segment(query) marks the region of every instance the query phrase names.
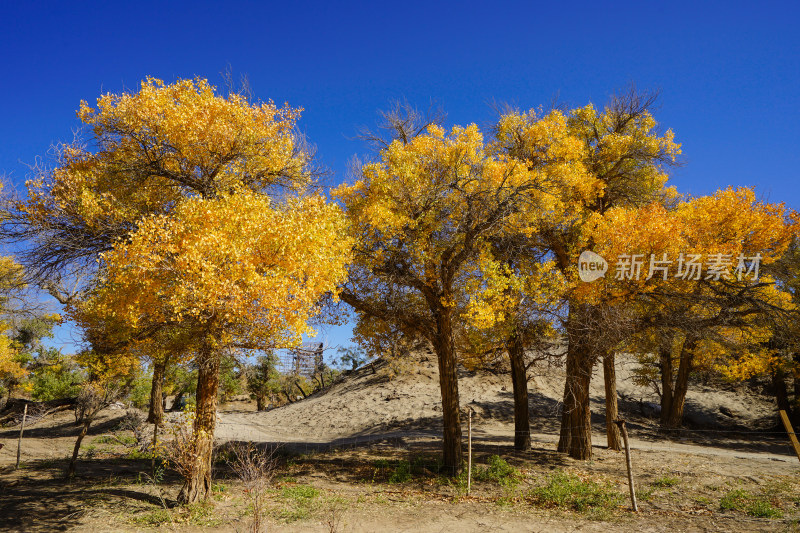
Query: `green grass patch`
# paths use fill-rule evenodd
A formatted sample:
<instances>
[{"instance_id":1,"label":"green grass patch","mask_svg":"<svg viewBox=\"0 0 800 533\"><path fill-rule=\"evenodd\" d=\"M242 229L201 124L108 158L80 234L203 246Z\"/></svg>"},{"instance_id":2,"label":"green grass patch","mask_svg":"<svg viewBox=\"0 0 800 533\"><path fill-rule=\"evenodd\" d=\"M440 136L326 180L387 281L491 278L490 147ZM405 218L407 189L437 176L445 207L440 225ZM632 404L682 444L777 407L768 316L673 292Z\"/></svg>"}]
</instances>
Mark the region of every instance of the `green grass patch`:
<instances>
[{"instance_id":1,"label":"green grass patch","mask_svg":"<svg viewBox=\"0 0 800 533\"><path fill-rule=\"evenodd\" d=\"M311 500L319 496L319 490L309 485L297 485L295 486L289 486L281 488L281 496L283 499L299 501L307 500Z\"/></svg>"},{"instance_id":2,"label":"green grass patch","mask_svg":"<svg viewBox=\"0 0 800 533\"><path fill-rule=\"evenodd\" d=\"M411 465L408 461L400 460L394 469L388 479L388 483L404 483L410 481L412 477L411 469Z\"/></svg>"},{"instance_id":3,"label":"green grass patch","mask_svg":"<svg viewBox=\"0 0 800 533\"><path fill-rule=\"evenodd\" d=\"M488 459L486 468L477 467L473 474L473 479L480 481L493 481L507 488L514 488L522 479L522 475L519 470L512 466L506 461L497 455L491 455Z\"/></svg>"},{"instance_id":4,"label":"green grass patch","mask_svg":"<svg viewBox=\"0 0 800 533\"><path fill-rule=\"evenodd\" d=\"M135 524L143 526L160 526L171 522L170 512L165 509L158 509L156 510L137 514L131 517L130 521Z\"/></svg>"},{"instance_id":5,"label":"green grass patch","mask_svg":"<svg viewBox=\"0 0 800 533\"><path fill-rule=\"evenodd\" d=\"M636 489L636 494L637 500L642 501L648 501L652 500L654 494L657 488L651 485L643 488Z\"/></svg>"},{"instance_id":6,"label":"green grass patch","mask_svg":"<svg viewBox=\"0 0 800 533\"><path fill-rule=\"evenodd\" d=\"M279 495L284 505L273 513L275 517L286 522L292 522L309 518L316 507L316 501L320 494L319 490L308 485L298 485L294 486L285 486L280 489Z\"/></svg>"},{"instance_id":7,"label":"green grass patch","mask_svg":"<svg viewBox=\"0 0 800 533\"><path fill-rule=\"evenodd\" d=\"M750 516L762 518L782 518L783 514L781 510L773 505L771 501L763 497L754 495L743 489L737 489L727 493L720 501L720 508L723 510L730 510L743 512Z\"/></svg>"},{"instance_id":8,"label":"green grass patch","mask_svg":"<svg viewBox=\"0 0 800 533\"><path fill-rule=\"evenodd\" d=\"M655 480L650 484L654 487L661 488L667 488L675 486L680 482L680 478L668 476L664 476Z\"/></svg>"},{"instance_id":9,"label":"green grass patch","mask_svg":"<svg viewBox=\"0 0 800 533\"><path fill-rule=\"evenodd\" d=\"M609 483L600 483L590 480L583 480L577 475L560 471L551 475L543 486L532 489L530 493L530 497L533 503L544 506L572 510L582 512L597 510L609 511L618 507L623 500L622 495L615 490Z\"/></svg>"}]
</instances>

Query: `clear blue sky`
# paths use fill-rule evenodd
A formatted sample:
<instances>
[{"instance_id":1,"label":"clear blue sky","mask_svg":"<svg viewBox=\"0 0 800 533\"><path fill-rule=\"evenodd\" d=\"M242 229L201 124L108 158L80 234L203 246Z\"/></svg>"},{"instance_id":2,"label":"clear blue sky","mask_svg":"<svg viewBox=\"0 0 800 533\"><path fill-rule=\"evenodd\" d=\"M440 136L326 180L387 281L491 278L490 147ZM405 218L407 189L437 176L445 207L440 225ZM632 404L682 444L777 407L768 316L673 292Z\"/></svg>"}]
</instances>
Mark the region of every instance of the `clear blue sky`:
<instances>
[{"instance_id":1,"label":"clear blue sky","mask_svg":"<svg viewBox=\"0 0 800 533\"><path fill-rule=\"evenodd\" d=\"M389 101L402 97L423 108L433 101L445 108L450 123L488 123L493 117L491 102L508 102L523 108L549 104L555 98L570 105L602 104L611 93L634 82L641 89L662 90L658 122L674 130L683 147L685 166L675 172L673 182L680 190L701 195L729 185L754 185L764 197L800 210L800 123L800 4L793 2L660 3L648 2L535 3L531 2L292 2L272 3L138 2L134 3L6 2L0 10L0 172L19 185L25 178L27 167L55 141L70 140L80 99L92 102L100 93L135 89L148 74L168 81L200 75L220 84L220 73L230 65L235 75L248 75L255 96L306 108L300 126L317 146L320 160L335 172L334 181L342 180L348 159L367 150L354 136L360 126L372 126ZM347 335L340 330L331 334L331 342L347 343ZM67 343L68 329L62 329L60 338Z\"/></svg>"}]
</instances>

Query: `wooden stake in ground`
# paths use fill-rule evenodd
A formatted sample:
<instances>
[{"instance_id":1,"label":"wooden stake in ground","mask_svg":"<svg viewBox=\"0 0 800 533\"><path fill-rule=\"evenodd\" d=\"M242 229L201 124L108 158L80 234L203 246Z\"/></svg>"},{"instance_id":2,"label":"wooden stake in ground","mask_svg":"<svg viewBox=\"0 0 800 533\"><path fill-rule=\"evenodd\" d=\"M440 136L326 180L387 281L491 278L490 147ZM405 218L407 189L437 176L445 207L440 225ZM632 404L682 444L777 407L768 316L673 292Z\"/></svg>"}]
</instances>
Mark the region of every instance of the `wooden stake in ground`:
<instances>
[{"instance_id":1,"label":"wooden stake in ground","mask_svg":"<svg viewBox=\"0 0 800 533\"><path fill-rule=\"evenodd\" d=\"M614 422L619 428L622 435L626 458L628 479L633 512L638 512L638 508L636 500L634 482L632 472L632 466L630 453L630 449L625 421L624 419L619 419Z\"/></svg>"},{"instance_id":2,"label":"wooden stake in ground","mask_svg":"<svg viewBox=\"0 0 800 533\"><path fill-rule=\"evenodd\" d=\"M784 409L779 411L784 426L788 434L795 452L799 460L800 458L800 443L797 438L790 421Z\"/></svg>"},{"instance_id":3,"label":"wooden stake in ground","mask_svg":"<svg viewBox=\"0 0 800 533\"><path fill-rule=\"evenodd\" d=\"M473 411L470 407L468 417L468 481L467 494L470 494L471 486L472 455L472 426L471 422Z\"/></svg>"},{"instance_id":4,"label":"wooden stake in ground","mask_svg":"<svg viewBox=\"0 0 800 533\"><path fill-rule=\"evenodd\" d=\"M151 455L151 475L155 480L156 474L156 462L157 448L158 440L157 442L158 430L158 423L154 423L153 436L152 440Z\"/></svg>"},{"instance_id":5,"label":"wooden stake in ground","mask_svg":"<svg viewBox=\"0 0 800 533\"><path fill-rule=\"evenodd\" d=\"M29 405L25 404L24 409L21 425L18 443L18 446L15 469L19 467L21 452L21 446L25 424L27 413L28 406Z\"/></svg>"}]
</instances>

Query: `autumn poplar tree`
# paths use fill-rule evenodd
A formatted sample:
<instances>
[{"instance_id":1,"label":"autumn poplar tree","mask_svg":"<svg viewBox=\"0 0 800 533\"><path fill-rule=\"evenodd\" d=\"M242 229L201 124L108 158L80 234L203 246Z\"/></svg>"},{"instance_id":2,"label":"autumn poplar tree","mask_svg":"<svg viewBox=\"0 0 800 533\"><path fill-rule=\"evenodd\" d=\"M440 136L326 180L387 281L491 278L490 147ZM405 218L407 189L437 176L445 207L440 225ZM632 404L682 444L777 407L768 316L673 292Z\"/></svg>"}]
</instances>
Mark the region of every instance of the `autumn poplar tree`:
<instances>
[{"instance_id":1,"label":"autumn poplar tree","mask_svg":"<svg viewBox=\"0 0 800 533\"><path fill-rule=\"evenodd\" d=\"M681 424L690 374L697 369L717 370L730 377L741 379L768 367L773 354L766 346L774 329L789 330L795 308L789 292L775 282L776 268L785 255L795 233L794 214L782 205L758 201L753 190L729 188L708 196L684 199L669 207L657 204L634 208L612 208L591 231L599 254L609 257L647 257L658 269L652 275L628 276L616 274L582 287L585 295L604 293L626 303L636 315L636 332L626 343L626 351L657 354L662 408L662 423L670 428Z\"/></svg>"},{"instance_id":2,"label":"autumn poplar tree","mask_svg":"<svg viewBox=\"0 0 800 533\"><path fill-rule=\"evenodd\" d=\"M294 126L301 110L269 103L250 102L243 94L219 95L205 79L180 80L171 85L148 77L137 92L101 95L94 107L83 101L77 115L89 129L89 137L58 148L55 169L42 168L28 183L28 199L8 202L3 230L5 238L30 243L21 257L39 283L53 288L60 283L82 280L80 290L64 300L70 307L72 317L89 329L102 328L106 310L138 340L177 326L192 328L195 342L191 349L199 370L194 436L198 461L181 495L186 502L206 496L210 485L210 464L220 353L227 345L246 343L251 347L272 347L295 341L305 329L304 320L316 309L311 300L334 288L341 274L349 240L336 237L345 233L338 211L307 191L314 178L309 170L311 156Z\"/></svg>"},{"instance_id":3,"label":"autumn poplar tree","mask_svg":"<svg viewBox=\"0 0 800 533\"><path fill-rule=\"evenodd\" d=\"M543 118L535 109L525 113L511 112L502 116L496 127L497 141L508 156L524 164L535 166L541 159L543 140L556 137L564 148L563 157L546 165L553 176L561 177L550 190L550 203L539 218L531 224L529 234L535 245L546 251L562 279L561 300L565 315L557 327L562 331L566 344L566 363L567 375L564 392L561 431L558 449L577 459L591 458L591 430L589 404L589 386L593 365L606 351L624 337L623 321L615 308L587 302L574 292L578 286L576 265L580 252L594 244L587 239L586 226L612 207L645 205L668 197L666 168L674 163L680 150L670 130L660 135L650 111L656 99L632 92L613 99L602 111L591 105L565 112L554 110Z\"/></svg>"},{"instance_id":4,"label":"autumn poplar tree","mask_svg":"<svg viewBox=\"0 0 800 533\"><path fill-rule=\"evenodd\" d=\"M362 167L355 183L342 186L334 193L344 204L356 242L349 280L342 292L342 300L353 306L361 318L362 325L373 325L381 333L393 329L402 335L427 339L437 356L442 400L444 465L451 473L459 472L462 463L461 434L457 375L456 331L459 327L461 303L469 300L467 280L474 274L474 267L480 255L490 244L490 236L501 234L509 217L522 209L535 209L535 193L542 185L527 167L509 159L495 157L486 151L482 134L476 126L455 127L447 133L439 124L421 125L408 116L395 115L390 123L395 134L380 152L379 160ZM486 285L472 287L481 292Z\"/></svg>"}]
</instances>

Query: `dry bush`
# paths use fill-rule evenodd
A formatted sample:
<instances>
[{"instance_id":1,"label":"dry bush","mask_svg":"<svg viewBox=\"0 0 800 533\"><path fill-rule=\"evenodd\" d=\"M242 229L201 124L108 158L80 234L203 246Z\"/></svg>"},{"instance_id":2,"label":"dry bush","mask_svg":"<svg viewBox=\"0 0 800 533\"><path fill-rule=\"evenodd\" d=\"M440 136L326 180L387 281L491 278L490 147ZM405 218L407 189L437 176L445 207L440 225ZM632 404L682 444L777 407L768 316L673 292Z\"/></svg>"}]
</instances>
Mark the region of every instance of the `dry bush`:
<instances>
[{"instance_id":1,"label":"dry bush","mask_svg":"<svg viewBox=\"0 0 800 533\"><path fill-rule=\"evenodd\" d=\"M266 530L266 507L267 491L272 481L277 466L276 447L257 447L250 443L232 443L228 448L231 454L230 467L242 482L244 486L245 493L252 507L253 517L250 530L254 533L260 533Z\"/></svg>"},{"instance_id":2,"label":"dry bush","mask_svg":"<svg viewBox=\"0 0 800 533\"><path fill-rule=\"evenodd\" d=\"M164 457L170 467L182 476L186 480L190 479L197 460L197 445L192 426L193 413L185 413L175 422L168 425L166 432L168 436L156 452Z\"/></svg>"}]
</instances>

